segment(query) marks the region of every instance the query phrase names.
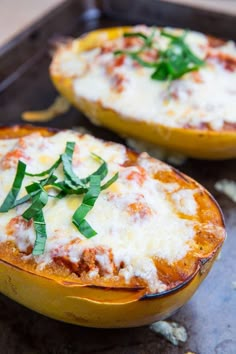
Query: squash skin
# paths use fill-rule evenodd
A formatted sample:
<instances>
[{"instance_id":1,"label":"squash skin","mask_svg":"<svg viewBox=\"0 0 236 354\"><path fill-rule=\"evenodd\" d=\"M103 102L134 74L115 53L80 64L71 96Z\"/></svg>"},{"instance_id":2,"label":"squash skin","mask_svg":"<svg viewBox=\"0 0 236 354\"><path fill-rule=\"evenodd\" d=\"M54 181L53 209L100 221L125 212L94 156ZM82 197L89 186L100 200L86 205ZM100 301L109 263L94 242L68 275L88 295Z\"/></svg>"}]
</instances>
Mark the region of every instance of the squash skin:
<instances>
[{"instance_id":1,"label":"squash skin","mask_svg":"<svg viewBox=\"0 0 236 354\"><path fill-rule=\"evenodd\" d=\"M203 274L199 270L192 280L188 281L186 285L182 285L178 290L172 290L169 294L165 294L142 298L142 291L122 290L67 285L57 281L28 272L4 261L0 261L0 292L21 304L39 313L51 318L65 322L87 327L106 328L119 328L143 326L168 317L187 302L192 296L209 271L215 258L215 256L208 261L207 269Z\"/></svg>"},{"instance_id":2,"label":"squash skin","mask_svg":"<svg viewBox=\"0 0 236 354\"><path fill-rule=\"evenodd\" d=\"M148 142L156 144L169 150L181 153L189 157L204 159L211 159L216 160L232 158L236 157L236 130L225 130L217 131L200 129L180 128L170 127L153 123L148 123L143 120L136 120L132 117L122 115L114 110L103 107L99 101L91 101L75 95L73 88L73 78L62 76L56 67L58 58L62 49L63 51L63 45L59 45L58 50L54 53L53 60L50 67L50 74L52 81L59 92L64 96L76 107L81 111L94 123L106 127L115 132L123 136L127 136L140 139ZM73 46L73 50L79 53L97 46L107 40L114 39L128 31L131 27L118 27L102 30L96 30L80 37L65 45Z\"/></svg>"},{"instance_id":3,"label":"squash skin","mask_svg":"<svg viewBox=\"0 0 236 354\"><path fill-rule=\"evenodd\" d=\"M21 304L31 309L49 317L66 322L88 327L105 328L117 328L141 326L163 319L169 316L188 301L197 289L208 273L213 264L222 245L223 241L221 241L211 255L205 259L200 260L193 274L179 286L168 291L158 294L144 295L145 289L120 289L82 285L59 276L56 277L46 273L42 275L37 274L32 270L28 269L24 269L15 262L14 264L14 257L7 257L0 260L0 292ZM14 138L28 134L37 131L46 136L54 134L54 132L46 128L41 128L28 126L20 127L13 127L0 129L0 138ZM223 217L219 209L218 210L222 225L224 225ZM212 202L216 208L214 200Z\"/></svg>"}]
</instances>

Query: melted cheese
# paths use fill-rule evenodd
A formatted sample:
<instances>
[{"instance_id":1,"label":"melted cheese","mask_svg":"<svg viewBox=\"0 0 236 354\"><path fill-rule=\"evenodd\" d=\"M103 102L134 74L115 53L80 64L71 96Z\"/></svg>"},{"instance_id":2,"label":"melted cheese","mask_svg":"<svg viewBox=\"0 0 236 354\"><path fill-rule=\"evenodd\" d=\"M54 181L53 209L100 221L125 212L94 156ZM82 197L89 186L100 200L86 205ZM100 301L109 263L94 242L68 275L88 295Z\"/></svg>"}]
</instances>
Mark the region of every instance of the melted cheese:
<instances>
[{"instance_id":1,"label":"melted cheese","mask_svg":"<svg viewBox=\"0 0 236 354\"><path fill-rule=\"evenodd\" d=\"M102 191L97 200L94 207L85 218L97 232L97 236L87 239L81 234L72 223L71 219L76 208L81 204L82 196L69 195L62 199L49 198L48 204L43 208L46 224L48 237L44 254L34 257L39 269L52 262L55 257L67 257L73 264L78 264L85 250L99 250L96 254L96 262L105 273L105 277L110 278L114 276L114 267L120 269L118 275L124 278L128 284L133 277L138 277L145 280L151 292L162 291L168 286L158 278L158 272L154 260L159 257L170 264L184 258L191 248L194 239L196 222L180 216L179 212L194 216L197 212L197 206L194 195L197 190L181 189L178 183L165 183L151 177L159 171L171 171L169 167L163 163L150 158L144 153L140 155L137 161L137 166L123 166L128 157L125 147L114 143L105 143L88 135L82 135L68 131L58 133L50 137L44 137L34 134L20 139L10 140L0 140L0 150L4 153L0 162L0 205L10 188L16 172L16 163L9 168L4 168L2 163L6 155L20 146L24 146L22 159L27 163L27 171L35 173L48 169L64 150L67 141L76 141L76 147L73 159L74 172L82 178L93 172L98 166L96 161L91 158L91 152L95 153L103 158L108 164L109 173L104 182L110 178L114 173L119 172L119 179L106 190ZM13 219L22 214L29 204L25 203L6 213L0 213L0 242L13 241L16 245L20 252L27 253L28 248L33 247L35 240L35 234L33 225L25 225L21 219ZM25 195L24 187L32 182L37 177L25 177L19 197ZM94 268L88 274L91 279L98 276L98 268ZM59 179L63 179L63 172L60 166L56 173ZM9 233L9 224L13 223L13 231ZM172 199L167 196L173 192Z\"/></svg>"},{"instance_id":2,"label":"melted cheese","mask_svg":"<svg viewBox=\"0 0 236 354\"><path fill-rule=\"evenodd\" d=\"M106 72L106 67L115 60L113 52L100 53L98 48L78 54L77 47L66 49L57 57L56 69L64 76L73 76L73 88L76 95L92 101L99 101L106 108L113 109L122 115L136 119L173 127L179 127L190 126L198 128L204 123L214 130L221 130L225 122L236 123L236 70L228 70L222 61L207 58L205 66L198 70L201 80L194 80L194 74L190 73L170 83L153 80L150 77L153 72L150 68L133 66L134 61L127 56L123 65L115 66L109 76ZM200 33L189 31L186 37L186 41L194 53L204 59L208 48L208 37ZM220 47L212 49L213 53L227 54L236 60L236 48L234 42L228 42ZM155 37L159 49L165 49L168 42L167 38L161 37L158 28ZM114 90L114 74L124 78L122 92ZM151 29L144 26L134 27L134 32L139 30L151 34ZM122 42L120 38L112 42L116 49L122 49ZM166 29L178 35L183 34L181 30L170 29Z\"/></svg>"},{"instance_id":3,"label":"melted cheese","mask_svg":"<svg viewBox=\"0 0 236 354\"><path fill-rule=\"evenodd\" d=\"M196 191L186 189L184 190L180 190L176 192L173 193L171 197L174 202L177 209L184 214L188 215L192 215L196 214L197 210L197 204L194 197L194 194Z\"/></svg>"}]
</instances>

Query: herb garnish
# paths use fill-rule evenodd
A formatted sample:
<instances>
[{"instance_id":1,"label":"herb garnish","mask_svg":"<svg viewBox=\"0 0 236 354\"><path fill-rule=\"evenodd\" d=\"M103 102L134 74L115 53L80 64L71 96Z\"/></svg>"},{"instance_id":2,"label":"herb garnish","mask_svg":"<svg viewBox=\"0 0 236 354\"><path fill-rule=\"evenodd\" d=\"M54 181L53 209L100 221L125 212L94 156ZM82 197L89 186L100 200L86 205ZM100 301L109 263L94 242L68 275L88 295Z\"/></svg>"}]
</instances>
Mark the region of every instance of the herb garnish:
<instances>
[{"instance_id":1,"label":"herb garnish","mask_svg":"<svg viewBox=\"0 0 236 354\"><path fill-rule=\"evenodd\" d=\"M33 218L34 223L34 227L36 235L36 238L32 254L35 255L39 255L43 254L45 247L47 237L46 226L45 220L44 217L42 210L35 214Z\"/></svg>"},{"instance_id":2,"label":"herb garnish","mask_svg":"<svg viewBox=\"0 0 236 354\"><path fill-rule=\"evenodd\" d=\"M12 208L15 206L15 202L20 190L25 174L26 166L23 162L19 161L18 164L15 179L14 179L12 187L2 204L0 208L0 212L7 212Z\"/></svg>"},{"instance_id":3,"label":"herb garnish","mask_svg":"<svg viewBox=\"0 0 236 354\"><path fill-rule=\"evenodd\" d=\"M96 231L91 228L91 227L85 219L85 217L88 213L93 207L100 193L101 189L101 177L98 175L92 175L89 180L90 184L89 183L89 188L83 199L82 203L79 207L75 212L72 218L73 224L77 227L79 231L83 234L85 233L87 238L89 238L96 235Z\"/></svg>"},{"instance_id":4,"label":"herb garnish","mask_svg":"<svg viewBox=\"0 0 236 354\"><path fill-rule=\"evenodd\" d=\"M156 42L154 42L154 32L152 32L150 36L147 36L142 33L138 32L124 33L123 37L138 37L143 39L143 44L139 50L133 51L121 50L117 50L113 53L116 55L126 55L130 57L141 65L147 67L155 69L151 76L152 79L162 81L169 81L177 79L189 72L198 70L202 66L204 65L204 61L196 56L190 49L185 40L187 32L180 36L176 36L161 29L160 35L169 39L169 42L166 50L161 50L155 48ZM157 49L156 50L156 55L157 53L158 60L154 62L144 61L141 56L147 48Z\"/></svg>"},{"instance_id":5,"label":"herb garnish","mask_svg":"<svg viewBox=\"0 0 236 354\"><path fill-rule=\"evenodd\" d=\"M26 165L22 161L18 161L16 173L11 189L0 208L0 212L6 212L13 208L26 202L30 201L31 205L25 210L22 216L26 221L33 220L36 238L33 250L33 255L40 255L44 252L47 236L46 227L43 210L48 201L49 197L52 197L60 199L71 194L77 195L84 194L84 196L81 204L74 213L72 217L72 222L83 235L87 238L95 236L96 232L84 218L93 207L101 191L107 188L118 179L118 172L103 185L101 185L102 180L107 176L108 172L107 164L102 158L95 154L90 154L94 159L101 164L97 170L85 178L80 179L73 171L72 160L75 146L75 142L67 142L65 151L50 168L39 173L33 174L26 171ZM45 178L35 182L25 187L27 194L20 199L16 200L22 185L23 180L25 176L38 177L46 176ZM59 179L54 174L55 170L62 164L64 175L64 181L56 181ZM54 189L59 192L54 196L47 193L48 188Z\"/></svg>"}]
</instances>

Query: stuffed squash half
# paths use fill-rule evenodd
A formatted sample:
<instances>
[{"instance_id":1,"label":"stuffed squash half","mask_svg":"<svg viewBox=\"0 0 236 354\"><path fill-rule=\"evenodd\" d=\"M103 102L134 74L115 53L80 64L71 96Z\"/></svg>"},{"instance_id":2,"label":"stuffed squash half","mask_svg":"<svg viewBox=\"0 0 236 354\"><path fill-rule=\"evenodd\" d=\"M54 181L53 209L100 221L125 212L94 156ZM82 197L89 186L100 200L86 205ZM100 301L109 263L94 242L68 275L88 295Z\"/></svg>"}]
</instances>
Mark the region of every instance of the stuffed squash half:
<instances>
[{"instance_id":1,"label":"stuffed squash half","mask_svg":"<svg viewBox=\"0 0 236 354\"><path fill-rule=\"evenodd\" d=\"M59 92L89 117L94 123L102 125L122 135L138 138L184 154L191 157L217 159L236 157L236 48L234 42L221 40L196 32L177 29L140 26L96 30L58 47L53 57L50 69L51 78Z\"/></svg>"},{"instance_id":2,"label":"stuffed squash half","mask_svg":"<svg viewBox=\"0 0 236 354\"><path fill-rule=\"evenodd\" d=\"M101 327L122 327L143 325L168 316L186 302L193 294L210 269L225 238L225 230L221 212L215 201L203 187L193 180L167 165L143 153L138 155L121 145L100 140L88 135L82 135L73 131L62 131L54 132L46 129L18 126L0 129L0 225L0 292L32 309L55 319L86 326Z\"/></svg>"}]
</instances>

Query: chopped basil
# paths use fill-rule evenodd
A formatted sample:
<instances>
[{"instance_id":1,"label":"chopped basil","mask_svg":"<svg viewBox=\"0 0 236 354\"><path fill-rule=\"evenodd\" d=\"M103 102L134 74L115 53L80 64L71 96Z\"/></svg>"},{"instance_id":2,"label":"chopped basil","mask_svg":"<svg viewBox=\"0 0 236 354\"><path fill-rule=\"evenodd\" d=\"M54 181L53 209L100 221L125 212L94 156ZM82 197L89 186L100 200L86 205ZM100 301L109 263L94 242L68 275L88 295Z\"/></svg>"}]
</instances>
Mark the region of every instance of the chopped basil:
<instances>
[{"instance_id":1,"label":"chopped basil","mask_svg":"<svg viewBox=\"0 0 236 354\"><path fill-rule=\"evenodd\" d=\"M76 189L74 185L73 188L74 189L69 188L65 183L64 181L59 181L61 182L52 183L52 186L56 188L57 189L61 190L65 195L70 194L82 194L86 192L87 190L87 188L85 188L78 186Z\"/></svg>"},{"instance_id":2,"label":"chopped basil","mask_svg":"<svg viewBox=\"0 0 236 354\"><path fill-rule=\"evenodd\" d=\"M36 235L35 243L34 246L32 254L35 255L40 255L44 253L46 243L47 235L46 229L46 225L44 217L42 210L39 210L33 217L34 227Z\"/></svg>"},{"instance_id":3,"label":"chopped basil","mask_svg":"<svg viewBox=\"0 0 236 354\"><path fill-rule=\"evenodd\" d=\"M0 212L6 212L10 210L14 205L19 192L21 188L24 177L25 176L26 166L22 161L18 161L17 169L14 181L10 191L9 192L2 204L0 208Z\"/></svg>"},{"instance_id":4,"label":"chopped basil","mask_svg":"<svg viewBox=\"0 0 236 354\"><path fill-rule=\"evenodd\" d=\"M82 181L73 171L72 164L72 160L75 144L74 142L67 142L66 147L65 153L61 155L65 177L65 184L69 187L73 189L74 188L76 189L78 186L85 187L85 185Z\"/></svg>"},{"instance_id":5,"label":"chopped basil","mask_svg":"<svg viewBox=\"0 0 236 354\"><path fill-rule=\"evenodd\" d=\"M31 195L28 194L18 200L16 201L15 202L13 206L11 207L13 208L26 202L27 202L29 199L30 201Z\"/></svg>"},{"instance_id":6,"label":"chopped basil","mask_svg":"<svg viewBox=\"0 0 236 354\"><path fill-rule=\"evenodd\" d=\"M35 244L33 250L33 255L41 255L44 251L47 237L46 226L43 213L43 209L47 203L50 197L61 199L68 195L79 195L84 194L82 203L75 212L72 217L72 222L83 235L88 238L95 236L97 234L85 219L86 216L93 207L101 191L107 188L118 179L118 172L112 177L101 187L101 181L107 176L108 172L107 163L99 156L92 153L92 157L101 164L95 172L84 178L80 179L74 172L72 166L72 160L75 146L75 142L67 142L65 151L50 168L42 172L35 174L26 172L26 166L23 162L19 161L17 167L15 178L11 189L0 208L0 212L6 212L10 209L27 202L31 203L21 216L27 220L33 220L36 237ZM21 198L17 200L16 199L21 188L25 175L32 177L46 177L30 184L25 187L27 194ZM54 174L55 170L63 163L64 180L60 181ZM48 194L46 186L52 189L58 190L58 194L54 195Z\"/></svg>"},{"instance_id":7,"label":"chopped basil","mask_svg":"<svg viewBox=\"0 0 236 354\"><path fill-rule=\"evenodd\" d=\"M106 189L117 180L119 176L118 172L110 179L102 186L101 185L101 190L105 190Z\"/></svg>"},{"instance_id":8,"label":"chopped basil","mask_svg":"<svg viewBox=\"0 0 236 354\"><path fill-rule=\"evenodd\" d=\"M138 37L142 38L145 42L145 44L148 40L148 35L147 37L144 33L140 32L131 32L127 33L124 33L124 37Z\"/></svg>"},{"instance_id":9,"label":"chopped basil","mask_svg":"<svg viewBox=\"0 0 236 354\"><path fill-rule=\"evenodd\" d=\"M127 55L142 66L151 68L155 69L151 76L152 79L162 81L169 81L177 79L189 72L198 70L205 62L196 56L191 50L185 41L186 32L181 36L176 36L163 30L159 34L169 39L169 42L166 50L162 50L156 49L157 60L153 62L149 62L142 59L141 54L149 47L154 47L153 45L154 31L149 37L139 32L124 33L124 37L138 37L144 39L144 45L140 49L135 51L117 50L113 53L116 55L120 55L122 54Z\"/></svg>"},{"instance_id":10,"label":"chopped basil","mask_svg":"<svg viewBox=\"0 0 236 354\"><path fill-rule=\"evenodd\" d=\"M96 235L97 233L90 225L85 219L83 220L82 220L78 227L77 227L81 234L83 234L86 238L90 238Z\"/></svg>"},{"instance_id":11,"label":"chopped basil","mask_svg":"<svg viewBox=\"0 0 236 354\"><path fill-rule=\"evenodd\" d=\"M87 183L89 182L91 177L95 175L99 175L102 181L107 175L108 171L108 170L106 162L103 159L97 155L93 153L92 152L91 156L99 162L102 163L101 165L96 171L86 178L82 179L83 183Z\"/></svg>"},{"instance_id":12,"label":"chopped basil","mask_svg":"<svg viewBox=\"0 0 236 354\"><path fill-rule=\"evenodd\" d=\"M50 175L46 178L42 180L39 181L39 182L41 186L52 185L57 179L57 177L53 174L53 170Z\"/></svg>"},{"instance_id":13,"label":"chopped basil","mask_svg":"<svg viewBox=\"0 0 236 354\"><path fill-rule=\"evenodd\" d=\"M152 47L153 43L153 39L155 34L155 29L154 29L151 34L150 36L147 36L141 32L134 32L124 33L124 37L138 37L142 39L144 41L142 46L138 50L134 51L121 50L117 50L113 53L116 55L124 54L126 55L135 56L142 52L145 49L149 47Z\"/></svg>"},{"instance_id":14,"label":"chopped basil","mask_svg":"<svg viewBox=\"0 0 236 354\"><path fill-rule=\"evenodd\" d=\"M93 236L97 234L96 233L91 227L85 219L85 217L88 213L93 207L100 193L101 189L101 177L98 175L91 175L90 180L89 188L83 199L82 203L73 215L72 220L73 223L84 236L88 238Z\"/></svg>"},{"instance_id":15,"label":"chopped basil","mask_svg":"<svg viewBox=\"0 0 236 354\"><path fill-rule=\"evenodd\" d=\"M45 205L47 204L48 200L48 196L47 192L43 189L41 189L41 191L35 195L34 195L32 199L32 203L30 206L22 215L24 219L29 220L35 216L38 212L42 210Z\"/></svg>"},{"instance_id":16,"label":"chopped basil","mask_svg":"<svg viewBox=\"0 0 236 354\"><path fill-rule=\"evenodd\" d=\"M28 176L37 177L37 176L39 177L47 175L54 171L55 171L55 170L61 163L61 157L59 157L59 159L48 169L42 172L34 174L26 172L27 177Z\"/></svg>"}]
</instances>

